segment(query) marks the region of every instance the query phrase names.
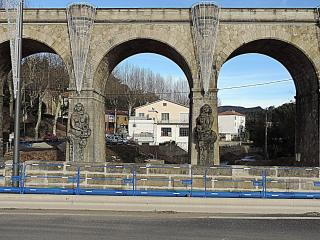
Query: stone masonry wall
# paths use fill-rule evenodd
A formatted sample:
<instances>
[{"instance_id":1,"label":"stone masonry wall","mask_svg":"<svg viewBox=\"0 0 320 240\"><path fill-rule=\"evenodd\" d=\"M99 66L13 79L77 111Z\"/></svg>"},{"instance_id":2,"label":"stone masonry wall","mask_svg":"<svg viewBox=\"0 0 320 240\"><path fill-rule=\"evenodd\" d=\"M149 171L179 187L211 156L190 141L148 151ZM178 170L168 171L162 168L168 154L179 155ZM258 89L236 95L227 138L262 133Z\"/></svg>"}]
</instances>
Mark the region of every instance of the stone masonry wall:
<instances>
[{"instance_id":1,"label":"stone masonry wall","mask_svg":"<svg viewBox=\"0 0 320 240\"><path fill-rule=\"evenodd\" d=\"M121 164L117 165L109 163L98 165L74 165L65 163L53 162L49 164L45 164L38 162L26 162L25 169L26 178L25 187L41 187L76 188L75 180L80 166L80 187L86 189L101 189L128 190L132 189L132 179L135 174L135 185L137 190L186 190L191 188L186 182L192 180L192 190L202 190L206 187L207 191L261 191L261 186L256 185L262 178L262 173L265 172L267 176L267 191L315 192L320 192L320 187L316 185L320 182L320 168L294 168L272 167L249 167L241 166L213 167L207 168L199 166L185 165L151 165ZM0 170L0 186L10 186L11 168L10 164Z\"/></svg>"}]
</instances>

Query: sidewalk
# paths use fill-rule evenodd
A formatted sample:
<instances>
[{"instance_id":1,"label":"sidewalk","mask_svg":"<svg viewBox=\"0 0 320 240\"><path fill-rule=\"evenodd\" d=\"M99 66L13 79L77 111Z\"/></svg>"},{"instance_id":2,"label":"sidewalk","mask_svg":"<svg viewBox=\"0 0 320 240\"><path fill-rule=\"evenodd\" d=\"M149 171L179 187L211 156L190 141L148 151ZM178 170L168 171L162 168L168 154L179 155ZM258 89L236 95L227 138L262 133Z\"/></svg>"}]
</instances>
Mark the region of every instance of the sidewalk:
<instances>
[{"instance_id":1,"label":"sidewalk","mask_svg":"<svg viewBox=\"0 0 320 240\"><path fill-rule=\"evenodd\" d=\"M267 215L276 214L303 214L313 212L320 212L320 200L277 199L226 199L216 198L217 199L194 198L139 197L94 196L58 195L30 195L8 194L0 194L0 209L30 209L53 210L92 210L149 212L158 211L166 211L184 213L201 213L224 214L263 214Z\"/></svg>"}]
</instances>

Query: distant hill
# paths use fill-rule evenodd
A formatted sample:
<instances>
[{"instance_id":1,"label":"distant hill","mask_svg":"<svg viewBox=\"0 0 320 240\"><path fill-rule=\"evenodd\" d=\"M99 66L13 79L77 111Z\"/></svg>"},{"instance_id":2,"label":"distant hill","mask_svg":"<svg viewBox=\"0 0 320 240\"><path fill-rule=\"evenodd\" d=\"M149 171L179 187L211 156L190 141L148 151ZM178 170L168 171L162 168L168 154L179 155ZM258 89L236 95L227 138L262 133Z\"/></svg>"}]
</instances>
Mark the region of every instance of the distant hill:
<instances>
[{"instance_id":1,"label":"distant hill","mask_svg":"<svg viewBox=\"0 0 320 240\"><path fill-rule=\"evenodd\" d=\"M259 107L247 108L239 106L221 106L217 108L219 113L227 111L232 111L232 110L245 115L247 114L254 113L258 112L263 111L263 108Z\"/></svg>"}]
</instances>

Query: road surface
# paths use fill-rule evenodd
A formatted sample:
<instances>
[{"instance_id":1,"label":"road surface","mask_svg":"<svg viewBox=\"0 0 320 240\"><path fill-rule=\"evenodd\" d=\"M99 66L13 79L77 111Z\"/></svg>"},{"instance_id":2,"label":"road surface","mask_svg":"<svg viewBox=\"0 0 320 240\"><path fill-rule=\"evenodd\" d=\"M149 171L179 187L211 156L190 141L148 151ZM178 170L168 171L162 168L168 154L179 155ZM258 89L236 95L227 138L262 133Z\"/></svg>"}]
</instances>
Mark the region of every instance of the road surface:
<instances>
[{"instance_id":1,"label":"road surface","mask_svg":"<svg viewBox=\"0 0 320 240\"><path fill-rule=\"evenodd\" d=\"M0 209L15 209L70 210L127 211L147 212L158 211L170 211L182 213L204 213L219 214L219 213L230 214L303 214L311 212L320 212L320 200L312 199L239 199L204 198L166 197L145 197L103 196L49 195L30 195L8 194L0 194Z\"/></svg>"},{"instance_id":2,"label":"road surface","mask_svg":"<svg viewBox=\"0 0 320 240\"><path fill-rule=\"evenodd\" d=\"M156 240L179 240L200 240L204 239L217 240L300 240L318 239L320 235L320 218L313 217L283 216L273 216L263 217L259 216L229 215L217 215L190 213L156 212L151 213L133 212L82 211L50 210L1 210L0 215L0 239L45 240L58 240L62 239L75 240L99 240L106 239L111 240L128 239L147 240L151 239Z\"/></svg>"}]
</instances>

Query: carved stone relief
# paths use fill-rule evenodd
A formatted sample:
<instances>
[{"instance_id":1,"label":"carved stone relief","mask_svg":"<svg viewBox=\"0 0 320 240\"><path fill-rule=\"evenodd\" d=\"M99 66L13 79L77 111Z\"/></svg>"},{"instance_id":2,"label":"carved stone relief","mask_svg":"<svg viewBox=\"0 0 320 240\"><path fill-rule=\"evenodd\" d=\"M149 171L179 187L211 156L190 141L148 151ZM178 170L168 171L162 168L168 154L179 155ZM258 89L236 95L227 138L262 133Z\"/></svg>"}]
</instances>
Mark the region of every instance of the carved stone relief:
<instances>
[{"instance_id":1,"label":"carved stone relief","mask_svg":"<svg viewBox=\"0 0 320 240\"><path fill-rule=\"evenodd\" d=\"M89 115L85 112L84 107L81 103L77 103L71 116L70 125L69 137L70 151L70 161L80 161L80 162L84 160L84 148L85 148L87 144L87 140L90 136L91 134L91 130L89 127Z\"/></svg>"},{"instance_id":2,"label":"carved stone relief","mask_svg":"<svg viewBox=\"0 0 320 240\"><path fill-rule=\"evenodd\" d=\"M212 164L214 155L214 144L217 140L217 134L212 129L213 121L214 121L212 112L212 108L207 104L206 104L201 107L199 116L198 116L196 120L195 137L197 148L198 153L199 165L202 165L207 166Z\"/></svg>"}]
</instances>

